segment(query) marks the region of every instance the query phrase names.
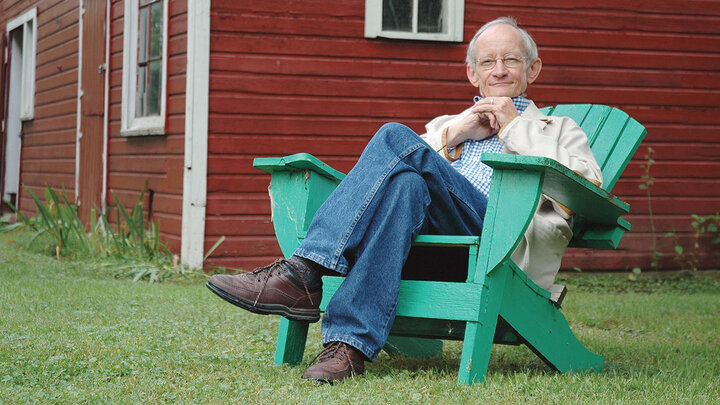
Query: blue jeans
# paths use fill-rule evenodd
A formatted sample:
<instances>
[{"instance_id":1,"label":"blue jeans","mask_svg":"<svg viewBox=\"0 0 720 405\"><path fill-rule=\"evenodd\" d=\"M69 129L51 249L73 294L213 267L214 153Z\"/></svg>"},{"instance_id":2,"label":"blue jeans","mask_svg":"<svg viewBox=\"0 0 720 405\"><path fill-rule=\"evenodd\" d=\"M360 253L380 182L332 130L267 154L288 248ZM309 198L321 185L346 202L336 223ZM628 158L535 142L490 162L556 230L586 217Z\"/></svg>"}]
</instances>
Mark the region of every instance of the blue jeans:
<instances>
[{"instance_id":1,"label":"blue jeans","mask_svg":"<svg viewBox=\"0 0 720 405\"><path fill-rule=\"evenodd\" d=\"M370 141L354 167L317 212L301 245L294 254L315 262L342 275L345 279L327 306L322 325L322 344L334 341L342 341L356 348L374 362L387 339L396 314L401 273L413 240L420 233L435 234L480 235L487 203L487 198L414 132L403 125L392 123L383 126Z\"/></svg>"}]
</instances>

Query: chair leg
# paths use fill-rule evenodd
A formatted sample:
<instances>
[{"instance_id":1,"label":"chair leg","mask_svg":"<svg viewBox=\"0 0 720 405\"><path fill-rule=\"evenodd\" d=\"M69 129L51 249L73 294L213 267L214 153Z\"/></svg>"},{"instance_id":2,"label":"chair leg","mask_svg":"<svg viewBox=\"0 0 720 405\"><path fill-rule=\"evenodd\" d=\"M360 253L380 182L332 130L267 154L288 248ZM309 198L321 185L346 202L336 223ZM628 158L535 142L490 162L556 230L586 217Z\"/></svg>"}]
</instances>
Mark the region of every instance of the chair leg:
<instances>
[{"instance_id":1,"label":"chair leg","mask_svg":"<svg viewBox=\"0 0 720 405\"><path fill-rule=\"evenodd\" d=\"M506 285L505 294L507 298L503 303L499 314L522 338L528 347L552 368L561 372L602 371L603 365L603 357L588 350L577 338L572 331L566 319L553 302L537 294L517 277Z\"/></svg>"},{"instance_id":2,"label":"chair leg","mask_svg":"<svg viewBox=\"0 0 720 405\"><path fill-rule=\"evenodd\" d=\"M542 325L534 325L530 322L517 322L514 318L511 324L522 336L526 341L527 346L547 364L552 368L560 372L601 372L603 368L603 357L589 350L577 339L563 315L551 304L547 304L547 312L552 312L552 317L537 317L546 320ZM537 315L538 311L530 315Z\"/></svg>"},{"instance_id":3,"label":"chair leg","mask_svg":"<svg viewBox=\"0 0 720 405\"><path fill-rule=\"evenodd\" d=\"M278 333L275 356L275 365L287 364L296 365L302 362L308 331L309 324L290 320L284 317L281 317Z\"/></svg>"},{"instance_id":4,"label":"chair leg","mask_svg":"<svg viewBox=\"0 0 720 405\"><path fill-rule=\"evenodd\" d=\"M490 275L480 276L476 275L476 284L481 290L481 296L480 300L483 304L479 311L478 322L467 322L465 332L461 359L457 381L461 384L470 384L484 381L487 373L491 352L498 321L500 307L507 280L510 273L503 267L496 270Z\"/></svg>"},{"instance_id":5,"label":"chair leg","mask_svg":"<svg viewBox=\"0 0 720 405\"><path fill-rule=\"evenodd\" d=\"M483 382L487 373L494 336L495 326L497 322L497 317L492 325L484 324L477 322L467 322L463 347L458 375L458 383L470 385L476 382Z\"/></svg>"}]
</instances>

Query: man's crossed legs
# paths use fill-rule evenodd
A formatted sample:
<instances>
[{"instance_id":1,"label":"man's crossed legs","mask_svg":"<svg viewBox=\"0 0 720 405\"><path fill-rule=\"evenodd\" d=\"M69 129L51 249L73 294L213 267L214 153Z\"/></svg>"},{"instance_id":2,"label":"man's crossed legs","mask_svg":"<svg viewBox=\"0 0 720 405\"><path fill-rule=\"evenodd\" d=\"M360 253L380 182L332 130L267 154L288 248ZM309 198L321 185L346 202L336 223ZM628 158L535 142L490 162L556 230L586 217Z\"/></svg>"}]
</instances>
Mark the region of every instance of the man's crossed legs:
<instances>
[{"instance_id":1,"label":"man's crossed legs","mask_svg":"<svg viewBox=\"0 0 720 405\"><path fill-rule=\"evenodd\" d=\"M395 317L402 269L414 239L419 233L480 235L487 201L486 197L476 189L445 160L410 129L400 124L386 124L373 137L355 166L317 212L301 245L289 260L281 259L251 272L237 275L214 275L206 285L220 297L244 309L261 314L277 314L302 322L316 322L320 317L319 305L322 295L322 274L342 275L345 279L327 306L322 325L322 340L325 348L316 358L317 362L306 370L303 378L329 383L364 373L364 361L374 361L384 345Z\"/></svg>"}]
</instances>

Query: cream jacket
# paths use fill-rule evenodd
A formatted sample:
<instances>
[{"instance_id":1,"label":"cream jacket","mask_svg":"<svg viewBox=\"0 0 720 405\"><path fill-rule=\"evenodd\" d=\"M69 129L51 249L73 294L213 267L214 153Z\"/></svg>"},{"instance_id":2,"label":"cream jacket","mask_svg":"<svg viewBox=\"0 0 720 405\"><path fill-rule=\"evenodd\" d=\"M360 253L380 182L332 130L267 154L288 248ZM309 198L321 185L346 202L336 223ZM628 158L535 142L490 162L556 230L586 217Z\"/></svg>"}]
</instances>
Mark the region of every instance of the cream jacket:
<instances>
[{"instance_id":1,"label":"cream jacket","mask_svg":"<svg viewBox=\"0 0 720 405\"><path fill-rule=\"evenodd\" d=\"M599 184L602 182L602 174L589 146L587 136L575 122L568 117L549 117L541 113L532 101L522 115L516 118L502 128L498 136L503 146L503 153L547 157L555 160L586 178ZM571 216L558 204L543 194L531 223L522 240L510 258L539 286L552 292L556 292L560 286L553 286L555 277L560 267L562 257L572 236L571 226L572 222ZM442 139L443 130L472 112L469 108L458 115L446 115L435 118L426 125L426 133L420 136L444 158Z\"/></svg>"}]
</instances>

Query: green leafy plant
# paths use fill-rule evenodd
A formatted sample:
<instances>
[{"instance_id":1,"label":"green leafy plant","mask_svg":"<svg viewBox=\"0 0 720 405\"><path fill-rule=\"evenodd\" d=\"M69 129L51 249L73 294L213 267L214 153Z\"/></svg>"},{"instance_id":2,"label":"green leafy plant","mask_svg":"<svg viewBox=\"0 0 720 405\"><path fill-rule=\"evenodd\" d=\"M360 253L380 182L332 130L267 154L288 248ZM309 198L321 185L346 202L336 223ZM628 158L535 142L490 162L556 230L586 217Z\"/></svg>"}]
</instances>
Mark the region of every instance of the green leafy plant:
<instances>
[{"instance_id":1,"label":"green leafy plant","mask_svg":"<svg viewBox=\"0 0 720 405\"><path fill-rule=\"evenodd\" d=\"M692 219L691 224L694 230L694 238L691 246L687 249L682 245L676 232L669 232L664 236L674 239L675 260L680 266L686 269L696 271L700 262L699 256L702 250L701 240L709 236L711 244L720 244L720 213L713 214L704 216L696 214L691 215Z\"/></svg>"},{"instance_id":2,"label":"green leafy plant","mask_svg":"<svg viewBox=\"0 0 720 405\"><path fill-rule=\"evenodd\" d=\"M111 193L115 203L116 226L117 230L114 230L108 219L114 207L109 207L105 214L99 216L99 231L97 235L101 240L101 249L106 249L105 253L109 255L138 258L152 261L157 259L171 257L172 253L168 249L160 240L160 232L159 223L147 220L147 229L142 200L147 189L145 184L132 210L128 211L114 192Z\"/></svg>"},{"instance_id":3,"label":"green leafy plant","mask_svg":"<svg viewBox=\"0 0 720 405\"><path fill-rule=\"evenodd\" d=\"M646 191L648 207L648 217L649 215L652 243L651 247L652 255L651 267L656 270L659 268L659 261L663 254L658 247L658 238L657 238L653 212L652 207L652 201L651 186L653 186L655 178L651 174L651 168L655 161L652 156L655 151L652 147L648 147L647 152L644 157L645 162L639 166L645 170L641 178L644 182L638 185L638 189Z\"/></svg>"},{"instance_id":4,"label":"green leafy plant","mask_svg":"<svg viewBox=\"0 0 720 405\"><path fill-rule=\"evenodd\" d=\"M10 205L16 214L19 222L35 232L29 242L31 243L42 236L50 236L56 257L60 257L68 252L71 239L79 243L83 248L88 246L88 238L84 226L78 217L76 208L68 200L66 190L62 190L62 201L53 188L47 187L45 191L45 203L38 197L29 187L24 188L35 202L38 214L35 218L28 218L14 206Z\"/></svg>"},{"instance_id":5,"label":"green leafy plant","mask_svg":"<svg viewBox=\"0 0 720 405\"><path fill-rule=\"evenodd\" d=\"M133 260L121 265L106 265L106 267L111 267L111 273L118 278L131 278L133 281L144 280L151 282L158 282L170 279L179 280L192 280L209 276L211 274L192 269L188 266L179 262L179 256L173 254L169 260L157 260L152 262ZM206 254L203 259L203 263L210 256L225 239L225 236L221 236Z\"/></svg>"},{"instance_id":6,"label":"green leafy plant","mask_svg":"<svg viewBox=\"0 0 720 405\"><path fill-rule=\"evenodd\" d=\"M50 186L45 189L45 203L31 190L25 186L26 190L36 204L37 215L31 218L25 215L15 207L11 206L17 215L18 223L12 224L10 218L3 219L1 230L8 230L23 226L34 232L26 244L31 245L40 239L49 241L43 250L49 248L58 259L64 256L87 256L117 259L103 266L110 268L115 276L155 282L171 278L192 276L205 274L181 264L178 256L173 254L161 240L159 223L144 216L143 199L147 189L146 183L132 209L126 208L115 193L110 192L115 203L99 216L94 208L90 211L90 225L87 229L78 216L76 207L70 203L63 188L62 199ZM208 252L203 261L226 239L223 235ZM115 221L111 223L113 216Z\"/></svg>"}]
</instances>

